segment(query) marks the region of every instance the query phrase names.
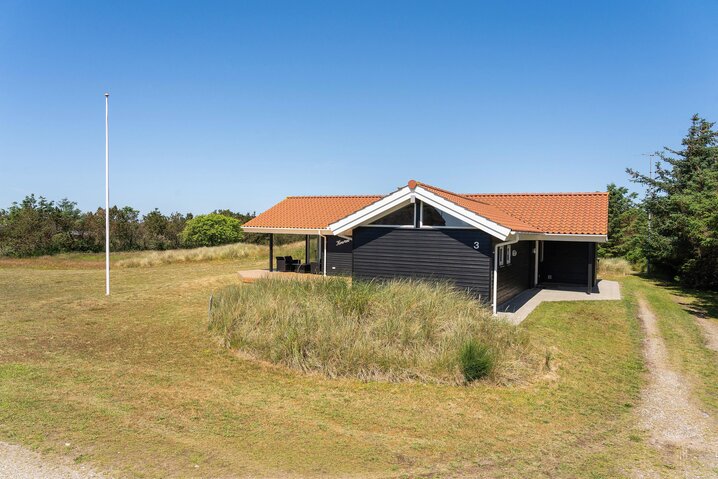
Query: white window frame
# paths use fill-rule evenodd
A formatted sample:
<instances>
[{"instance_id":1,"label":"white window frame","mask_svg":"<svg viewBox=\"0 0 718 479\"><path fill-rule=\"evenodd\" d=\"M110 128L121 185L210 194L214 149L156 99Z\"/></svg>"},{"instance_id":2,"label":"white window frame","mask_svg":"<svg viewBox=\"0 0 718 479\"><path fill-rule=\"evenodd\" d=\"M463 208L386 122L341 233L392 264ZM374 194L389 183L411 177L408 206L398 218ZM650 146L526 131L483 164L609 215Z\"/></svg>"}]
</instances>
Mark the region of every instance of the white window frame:
<instances>
[{"instance_id":1,"label":"white window frame","mask_svg":"<svg viewBox=\"0 0 718 479\"><path fill-rule=\"evenodd\" d=\"M511 265L511 260L512 250L511 245L507 245L505 246L506 250L506 254L505 265L507 266Z\"/></svg>"},{"instance_id":2,"label":"white window frame","mask_svg":"<svg viewBox=\"0 0 718 479\"><path fill-rule=\"evenodd\" d=\"M500 246L498 249L498 264L500 267L504 266L504 252L505 246Z\"/></svg>"}]
</instances>

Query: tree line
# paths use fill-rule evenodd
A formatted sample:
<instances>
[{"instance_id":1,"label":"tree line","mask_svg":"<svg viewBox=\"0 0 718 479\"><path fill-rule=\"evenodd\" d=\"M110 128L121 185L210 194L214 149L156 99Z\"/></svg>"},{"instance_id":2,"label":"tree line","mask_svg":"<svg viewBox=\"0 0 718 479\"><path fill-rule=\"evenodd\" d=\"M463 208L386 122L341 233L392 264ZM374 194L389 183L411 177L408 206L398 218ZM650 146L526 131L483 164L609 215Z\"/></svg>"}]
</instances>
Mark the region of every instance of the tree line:
<instances>
[{"instance_id":1,"label":"tree line","mask_svg":"<svg viewBox=\"0 0 718 479\"><path fill-rule=\"evenodd\" d=\"M19 202L15 202L6 210L0 208L0 256L12 256L19 257L45 255L68 252L104 252L105 242L105 211L102 207L94 211L83 212L77 208L77 203L64 198L57 202L31 194ZM194 216L190 213L174 213L166 215L156 209L144 215L134 208L128 206L120 207L114 206L109 209L111 251L161 250L185 247L211 246L242 241L257 243L267 242L267 235L244 235L240 225L253 218L254 214L221 210L205 215Z\"/></svg>"},{"instance_id":2,"label":"tree line","mask_svg":"<svg viewBox=\"0 0 718 479\"><path fill-rule=\"evenodd\" d=\"M654 273L665 275L690 287L718 290L718 133L714 124L695 114L679 149L666 147L655 153L655 170L647 175L632 169L627 169L630 180L646 187L646 197L640 200L636 194L614 184L608 185L609 197L609 241L600 248L602 256L624 257L634 263L650 269Z\"/></svg>"},{"instance_id":3,"label":"tree line","mask_svg":"<svg viewBox=\"0 0 718 479\"><path fill-rule=\"evenodd\" d=\"M630 169L626 170L630 180L645 187L647 192L643 200L623 186L609 185L609 241L598 250L602 257L624 257L633 263L678 280L690 287L718 289L718 133L713 124L695 114L680 149L665 147L657 153L655 171L649 175ZM15 202L6 210L0 209L0 256L33 256L77 251L95 252L104 251L105 213L102 207L93 212L80 212L76 203L66 199L55 202L30 194L20 202ZM215 245L242 241L266 244L269 235L243 234L240 226L255 215L222 210L195 217L191 214L174 213L165 215L156 209L142 216L134 208L113 206L110 211L112 251L156 250ZM293 240L291 236L280 236L275 239L280 243Z\"/></svg>"}]
</instances>

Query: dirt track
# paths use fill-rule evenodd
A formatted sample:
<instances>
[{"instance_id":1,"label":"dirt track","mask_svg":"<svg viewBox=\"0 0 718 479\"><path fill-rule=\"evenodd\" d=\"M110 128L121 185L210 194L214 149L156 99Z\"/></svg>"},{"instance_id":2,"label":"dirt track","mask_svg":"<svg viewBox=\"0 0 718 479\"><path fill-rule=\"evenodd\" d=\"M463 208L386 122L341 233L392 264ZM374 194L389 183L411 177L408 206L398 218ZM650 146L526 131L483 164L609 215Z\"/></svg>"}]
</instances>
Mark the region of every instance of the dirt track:
<instances>
[{"instance_id":1,"label":"dirt track","mask_svg":"<svg viewBox=\"0 0 718 479\"><path fill-rule=\"evenodd\" d=\"M642 426L649 433L651 444L661 452L666 462L672 466L676 477L705 478L713 478L718 476L718 425L713 417L701 410L692 396L690 383L685 377L673 369L668 360L668 352L658 327L657 320L646 301L639 298L640 317L645 333L644 352L650 376L649 384L643 393L642 402L639 412ZM637 472L636 477L661 477L654 473Z\"/></svg>"}]
</instances>

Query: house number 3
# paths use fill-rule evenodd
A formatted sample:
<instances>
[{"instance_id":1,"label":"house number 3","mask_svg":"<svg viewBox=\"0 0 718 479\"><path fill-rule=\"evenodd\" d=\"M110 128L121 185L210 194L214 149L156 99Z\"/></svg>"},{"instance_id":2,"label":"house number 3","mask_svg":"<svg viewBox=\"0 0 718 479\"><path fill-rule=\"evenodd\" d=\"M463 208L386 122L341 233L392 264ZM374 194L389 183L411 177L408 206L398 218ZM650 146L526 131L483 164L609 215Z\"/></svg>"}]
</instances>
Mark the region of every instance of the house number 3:
<instances>
[{"instance_id":1,"label":"house number 3","mask_svg":"<svg viewBox=\"0 0 718 479\"><path fill-rule=\"evenodd\" d=\"M476 250L480 249L480 243L477 241L473 243L473 248Z\"/></svg>"}]
</instances>

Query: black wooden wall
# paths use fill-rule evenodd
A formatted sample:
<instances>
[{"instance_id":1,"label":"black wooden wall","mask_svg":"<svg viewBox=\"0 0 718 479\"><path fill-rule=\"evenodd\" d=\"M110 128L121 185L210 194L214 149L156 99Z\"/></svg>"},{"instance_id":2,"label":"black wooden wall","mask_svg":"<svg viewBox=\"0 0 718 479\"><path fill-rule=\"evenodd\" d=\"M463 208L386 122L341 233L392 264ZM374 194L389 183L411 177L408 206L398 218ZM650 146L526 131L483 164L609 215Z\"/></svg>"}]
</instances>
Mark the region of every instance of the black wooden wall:
<instances>
[{"instance_id":1,"label":"black wooden wall","mask_svg":"<svg viewBox=\"0 0 718 479\"><path fill-rule=\"evenodd\" d=\"M360 227L353 231L353 277L357 279L381 279L404 278L446 280L479 296L485 301L490 302L492 239L488 234L476 229L437 229Z\"/></svg>"},{"instance_id":2,"label":"black wooden wall","mask_svg":"<svg viewBox=\"0 0 718 479\"><path fill-rule=\"evenodd\" d=\"M510 246L516 252L516 256L512 256L510 266L504 262L504 266L499 266L497 273L498 279L497 304L500 305L521 292L531 287L532 261L532 249L534 246L534 241L521 241Z\"/></svg>"},{"instance_id":3,"label":"black wooden wall","mask_svg":"<svg viewBox=\"0 0 718 479\"><path fill-rule=\"evenodd\" d=\"M326 244L326 275L343 275L350 276L352 273L352 240L335 236L325 236Z\"/></svg>"},{"instance_id":4,"label":"black wooden wall","mask_svg":"<svg viewBox=\"0 0 718 479\"><path fill-rule=\"evenodd\" d=\"M592 264L592 282L595 283L596 267L596 243L588 242L573 242L543 241L543 260L539 266L540 281L547 283L568 283L586 285L588 282L589 264Z\"/></svg>"}]
</instances>

